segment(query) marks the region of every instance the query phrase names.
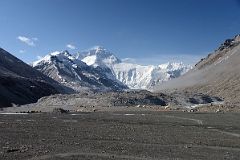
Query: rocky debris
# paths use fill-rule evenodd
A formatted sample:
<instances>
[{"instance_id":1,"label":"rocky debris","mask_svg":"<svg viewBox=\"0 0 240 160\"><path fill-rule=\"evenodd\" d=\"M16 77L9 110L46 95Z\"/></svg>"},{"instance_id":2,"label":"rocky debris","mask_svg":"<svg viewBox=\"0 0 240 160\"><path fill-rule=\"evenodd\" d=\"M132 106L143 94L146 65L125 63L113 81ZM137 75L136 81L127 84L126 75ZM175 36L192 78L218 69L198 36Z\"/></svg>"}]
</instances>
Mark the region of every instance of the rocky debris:
<instances>
[{"instance_id":1,"label":"rocky debris","mask_svg":"<svg viewBox=\"0 0 240 160\"><path fill-rule=\"evenodd\" d=\"M16 148L12 148L10 149L9 149L5 152L9 153L19 151L21 149Z\"/></svg>"},{"instance_id":2,"label":"rocky debris","mask_svg":"<svg viewBox=\"0 0 240 160\"><path fill-rule=\"evenodd\" d=\"M224 112L222 110L218 109L214 112L219 113Z\"/></svg>"},{"instance_id":3,"label":"rocky debris","mask_svg":"<svg viewBox=\"0 0 240 160\"><path fill-rule=\"evenodd\" d=\"M197 112L199 110L196 108L191 108L193 109L188 110L188 112Z\"/></svg>"},{"instance_id":4,"label":"rocky debris","mask_svg":"<svg viewBox=\"0 0 240 160\"><path fill-rule=\"evenodd\" d=\"M62 108L54 108L52 112L55 113L60 113L61 114L70 112L68 111L70 110L66 110Z\"/></svg>"},{"instance_id":5,"label":"rocky debris","mask_svg":"<svg viewBox=\"0 0 240 160\"><path fill-rule=\"evenodd\" d=\"M197 108L199 112L213 112L218 113L233 112L240 112L240 109L238 105L231 104L225 103L226 104L217 105L213 104L211 105L207 105L199 107L197 107Z\"/></svg>"},{"instance_id":6,"label":"rocky debris","mask_svg":"<svg viewBox=\"0 0 240 160\"><path fill-rule=\"evenodd\" d=\"M110 92L103 93L95 92L89 92L88 94L84 94L60 95L55 95L47 97L40 99L37 103L33 104L25 105L14 109L23 110L40 110L43 112L51 112L53 111L58 113L63 111L60 109L67 110L74 112L94 112L103 109L111 110L111 108L122 107L126 107L124 108L130 107L135 108L140 110L144 109L148 109L152 107L156 108L156 107L164 109L165 106L167 108L164 110L180 110L184 108L190 108L196 105L201 104L208 104L214 102L218 102L222 100L217 97L213 97L198 93L184 92L158 93L154 93L144 90L139 90L135 91ZM10 109L7 110L10 111Z\"/></svg>"},{"instance_id":7,"label":"rocky debris","mask_svg":"<svg viewBox=\"0 0 240 160\"><path fill-rule=\"evenodd\" d=\"M33 147L30 145L22 145L19 147L13 147L5 146L7 147L2 147L5 151L5 153L10 153L17 152L22 153L26 152L31 148Z\"/></svg>"},{"instance_id":8,"label":"rocky debris","mask_svg":"<svg viewBox=\"0 0 240 160\"><path fill-rule=\"evenodd\" d=\"M127 106L144 105L153 105L166 106L167 104L167 100L163 99L165 98L160 96L162 95L154 95L148 94L144 95L137 93L137 94L133 96L129 94L129 96L123 95L125 94L120 94L114 99L112 101L113 106Z\"/></svg>"},{"instance_id":9,"label":"rocky debris","mask_svg":"<svg viewBox=\"0 0 240 160\"><path fill-rule=\"evenodd\" d=\"M33 113L31 114L36 113L41 113L41 111L33 110L29 111L25 111L15 112L18 113Z\"/></svg>"},{"instance_id":10,"label":"rocky debris","mask_svg":"<svg viewBox=\"0 0 240 160\"><path fill-rule=\"evenodd\" d=\"M177 90L175 91L166 92L165 94L170 95L172 97L168 104L170 108L182 107L187 106L185 107L191 108L197 105L202 104L210 104L214 102L223 102L223 99L220 98L215 96L211 96L201 93L186 91Z\"/></svg>"},{"instance_id":11,"label":"rocky debris","mask_svg":"<svg viewBox=\"0 0 240 160\"><path fill-rule=\"evenodd\" d=\"M222 51L222 50L230 48L239 44L240 40L240 35L235 36L233 39L229 39L225 40L226 41L222 44L221 45L218 50Z\"/></svg>"}]
</instances>

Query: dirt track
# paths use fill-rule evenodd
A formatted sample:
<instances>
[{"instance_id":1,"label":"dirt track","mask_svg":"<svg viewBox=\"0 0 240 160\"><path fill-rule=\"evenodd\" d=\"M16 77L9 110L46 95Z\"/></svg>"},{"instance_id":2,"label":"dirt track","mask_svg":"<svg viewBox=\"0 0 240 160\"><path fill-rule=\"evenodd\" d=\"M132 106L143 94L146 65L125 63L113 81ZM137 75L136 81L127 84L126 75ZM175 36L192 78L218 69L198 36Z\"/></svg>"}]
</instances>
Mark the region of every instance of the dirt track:
<instances>
[{"instance_id":1,"label":"dirt track","mask_svg":"<svg viewBox=\"0 0 240 160\"><path fill-rule=\"evenodd\" d=\"M163 159L239 159L240 155L240 113L227 113L223 114L209 113L193 113L171 112L108 112L64 114L55 114L47 113L19 115L10 115L0 114L0 159L28 159L32 160L65 159L132 159L140 160Z\"/></svg>"}]
</instances>

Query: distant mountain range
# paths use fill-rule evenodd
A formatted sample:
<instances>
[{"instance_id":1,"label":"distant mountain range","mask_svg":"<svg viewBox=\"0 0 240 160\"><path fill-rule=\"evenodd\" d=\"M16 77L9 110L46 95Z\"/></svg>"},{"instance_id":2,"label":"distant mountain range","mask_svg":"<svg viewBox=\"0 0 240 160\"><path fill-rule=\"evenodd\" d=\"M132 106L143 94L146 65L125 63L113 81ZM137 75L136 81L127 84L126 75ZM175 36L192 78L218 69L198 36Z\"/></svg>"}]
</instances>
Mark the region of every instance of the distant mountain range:
<instances>
[{"instance_id":1,"label":"distant mountain range","mask_svg":"<svg viewBox=\"0 0 240 160\"><path fill-rule=\"evenodd\" d=\"M210 54L205 58L201 59L193 68L180 63L168 63L155 66L151 65L147 66L125 62L118 58L113 53L102 47L96 47L87 51L71 54L67 51L50 53L43 58L35 62L31 66L23 62L6 51L0 48L0 108L10 106L13 104L23 104L35 102L41 97L56 94L64 94L80 92L87 90L104 92L105 91L122 91L128 89L145 89L157 92L165 90L183 90L189 93L203 93L209 95L223 98L227 102L240 105L240 98L239 94L240 90L240 34L231 39L226 40L215 52Z\"/></svg>"},{"instance_id":2,"label":"distant mountain range","mask_svg":"<svg viewBox=\"0 0 240 160\"><path fill-rule=\"evenodd\" d=\"M14 104L23 104L36 102L40 97L56 94L65 94L79 92L86 90L97 91L120 91L131 88L138 89L147 89L152 86L172 78L178 77L189 69L181 64L169 64L156 67L152 66L143 66L135 64L124 63L113 54L102 47L97 47L86 52L82 52L72 55L67 51L50 53L43 58L33 63L32 67L12 55L3 49L0 49L0 107L6 107L11 106Z\"/></svg>"},{"instance_id":3,"label":"distant mountain range","mask_svg":"<svg viewBox=\"0 0 240 160\"><path fill-rule=\"evenodd\" d=\"M63 84L77 91L80 91L84 89L89 89L110 90L108 89L120 90L129 88L132 89L150 89L156 85L180 76L187 72L191 68L190 66L186 66L181 63L170 63L164 64L157 66L149 65L151 66L144 66L136 64L123 62L117 57L112 53L106 49L98 46L87 51L81 52L71 55L68 51L51 53L43 58L33 63L33 67L46 75Z\"/></svg>"},{"instance_id":4,"label":"distant mountain range","mask_svg":"<svg viewBox=\"0 0 240 160\"><path fill-rule=\"evenodd\" d=\"M214 52L210 54L205 58L201 59L195 66L194 68L184 75L180 77L170 81L164 84L155 87L155 91L171 90L174 89L183 90L196 93L199 92L224 98L225 102L230 104L235 104L240 105L240 45L240 34L231 39L228 39Z\"/></svg>"}]
</instances>

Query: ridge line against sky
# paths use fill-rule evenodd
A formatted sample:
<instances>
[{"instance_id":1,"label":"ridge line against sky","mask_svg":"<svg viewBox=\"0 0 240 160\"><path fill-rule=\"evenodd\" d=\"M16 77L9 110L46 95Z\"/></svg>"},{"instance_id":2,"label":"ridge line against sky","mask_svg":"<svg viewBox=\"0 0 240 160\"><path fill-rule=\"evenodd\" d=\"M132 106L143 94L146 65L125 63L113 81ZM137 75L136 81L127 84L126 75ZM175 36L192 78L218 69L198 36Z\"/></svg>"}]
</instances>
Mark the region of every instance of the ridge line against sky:
<instances>
[{"instance_id":1,"label":"ridge line against sky","mask_svg":"<svg viewBox=\"0 0 240 160\"><path fill-rule=\"evenodd\" d=\"M203 0L199 1L193 0L104 0L43 0L39 1L35 0L0 0L0 18L1 22L0 31L0 47L4 48L19 58L28 63L37 59L37 57L41 57L52 51L68 49L72 53L90 48L91 46L100 45L105 47L121 59L128 58L140 64L160 64L169 61L182 61L189 64L194 64L201 58L212 52L226 39L240 33L240 0Z\"/></svg>"}]
</instances>

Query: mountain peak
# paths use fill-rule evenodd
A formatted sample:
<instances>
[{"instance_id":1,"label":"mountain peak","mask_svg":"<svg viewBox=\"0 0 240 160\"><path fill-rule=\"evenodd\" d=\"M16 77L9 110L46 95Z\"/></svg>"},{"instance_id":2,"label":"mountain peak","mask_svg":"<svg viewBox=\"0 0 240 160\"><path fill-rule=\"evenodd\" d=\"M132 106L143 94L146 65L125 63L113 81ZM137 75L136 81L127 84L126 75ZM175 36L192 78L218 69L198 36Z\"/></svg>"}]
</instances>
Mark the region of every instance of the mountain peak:
<instances>
[{"instance_id":1,"label":"mountain peak","mask_svg":"<svg viewBox=\"0 0 240 160\"><path fill-rule=\"evenodd\" d=\"M107 49L102 46L95 46L90 49L91 50L96 50L98 52L102 51L106 51Z\"/></svg>"},{"instance_id":2,"label":"mountain peak","mask_svg":"<svg viewBox=\"0 0 240 160\"><path fill-rule=\"evenodd\" d=\"M72 56L67 50L66 50L62 51L56 51L49 54L51 56L69 56L67 57Z\"/></svg>"},{"instance_id":3,"label":"mountain peak","mask_svg":"<svg viewBox=\"0 0 240 160\"><path fill-rule=\"evenodd\" d=\"M82 61L89 65L92 65L96 67L96 66L100 66L104 67L108 66L112 64L120 63L122 61L111 52L105 48L101 46L96 46L87 51L82 53L81 55L85 55ZM78 55L80 55L79 53Z\"/></svg>"},{"instance_id":4,"label":"mountain peak","mask_svg":"<svg viewBox=\"0 0 240 160\"><path fill-rule=\"evenodd\" d=\"M75 63L82 66L86 66L87 65L83 62L79 60L74 56L70 54L67 50L63 51L60 51L62 52L56 51L51 53L38 60L34 62L33 63L33 67L37 67L35 66L40 65L44 63L51 63L56 59L61 62L66 63L75 64Z\"/></svg>"},{"instance_id":5,"label":"mountain peak","mask_svg":"<svg viewBox=\"0 0 240 160\"><path fill-rule=\"evenodd\" d=\"M85 55L89 56L94 55L113 55L113 53L112 53L108 50L105 48L101 46L95 46L91 48L84 53L88 53Z\"/></svg>"},{"instance_id":6,"label":"mountain peak","mask_svg":"<svg viewBox=\"0 0 240 160\"><path fill-rule=\"evenodd\" d=\"M159 65L160 68L164 70L167 70L165 69L170 70L175 70L183 67L187 67L190 68L190 66L186 66L181 62L167 62L167 63Z\"/></svg>"},{"instance_id":7,"label":"mountain peak","mask_svg":"<svg viewBox=\"0 0 240 160\"><path fill-rule=\"evenodd\" d=\"M239 34L235 36L234 39L235 42L240 42L240 34Z\"/></svg>"}]
</instances>

